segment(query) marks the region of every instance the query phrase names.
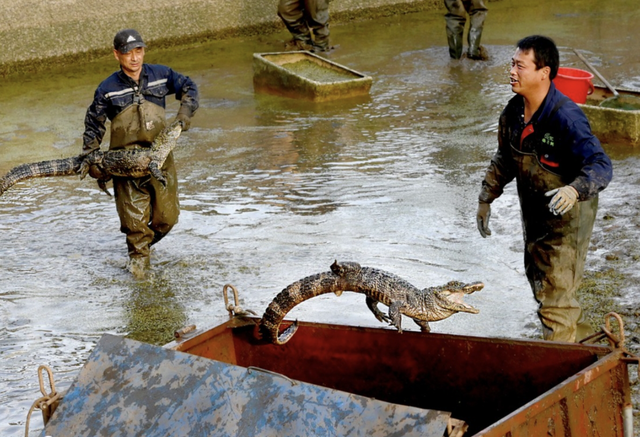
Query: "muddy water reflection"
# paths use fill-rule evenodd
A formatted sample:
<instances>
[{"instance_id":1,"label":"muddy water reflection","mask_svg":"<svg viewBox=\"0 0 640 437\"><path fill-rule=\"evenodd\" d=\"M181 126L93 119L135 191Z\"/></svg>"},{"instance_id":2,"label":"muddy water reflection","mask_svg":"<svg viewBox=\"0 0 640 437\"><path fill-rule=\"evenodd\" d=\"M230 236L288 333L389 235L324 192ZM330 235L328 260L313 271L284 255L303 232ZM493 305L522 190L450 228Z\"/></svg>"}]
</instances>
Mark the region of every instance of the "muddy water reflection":
<instances>
[{"instance_id":1,"label":"muddy water reflection","mask_svg":"<svg viewBox=\"0 0 640 437\"><path fill-rule=\"evenodd\" d=\"M589 57L613 83L633 86L640 82L640 60L634 43L618 36L634 34L639 13L627 13L636 1L589 1L539 2L533 18L521 23L525 6L508 1L492 2L484 38L492 57L487 63L448 62L441 11L333 27L334 37L341 46L330 58L375 78L370 97L353 101L316 104L252 93L251 53L278 50L286 33L252 40L216 42L180 51L155 53L151 47L148 62L163 62L193 77L201 87L202 105L191 130L183 134L176 152L182 209L179 226L155 249L151 281L136 284L123 270L127 254L113 203L92 181L69 178L35 180L16 186L0 198L0 359L0 399L0 435L22 435L27 410L38 394L36 372L39 363L53 367L60 388L66 388L102 333L113 332L159 343L169 340L171 331L185 324L211 326L228 317L222 302L222 285L232 282L240 291L242 306L261 313L275 294L291 282L309 274L327 270L333 259L352 260L396 273L421 288L455 279L484 281L487 288L467 300L480 309L480 315L459 315L431 325L435 332L516 337L537 335L535 305L524 277L519 216L514 187L510 187L494 208L491 239L482 240L475 229L475 208L480 176L495 148L497 116L511 94L505 80L515 38L537 31L557 36L565 65L579 67L570 47L591 49ZM79 151L84 113L97 83L114 69L110 59L53 75L20 78L0 85L3 97L0 128L1 174L19 163L74 155ZM293 310L291 318L379 327L359 295L347 293L343 297L321 296ZM618 189L634 181L635 153L618 154L615 165L622 174L602 196L603 209L623 202ZM602 259L608 248L601 242L592 255ZM168 109L175 115L175 102Z\"/></svg>"}]
</instances>

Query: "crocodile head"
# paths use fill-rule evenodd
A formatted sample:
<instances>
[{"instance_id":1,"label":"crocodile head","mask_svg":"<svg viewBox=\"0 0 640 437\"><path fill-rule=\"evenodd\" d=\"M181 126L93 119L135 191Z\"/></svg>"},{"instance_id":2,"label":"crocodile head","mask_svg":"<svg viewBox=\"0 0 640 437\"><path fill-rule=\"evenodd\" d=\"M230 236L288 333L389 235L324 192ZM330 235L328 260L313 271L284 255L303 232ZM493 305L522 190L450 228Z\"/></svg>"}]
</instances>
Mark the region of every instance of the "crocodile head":
<instances>
[{"instance_id":1,"label":"crocodile head","mask_svg":"<svg viewBox=\"0 0 640 437\"><path fill-rule=\"evenodd\" d=\"M479 313L479 310L468 304L463 301L465 295L471 294L482 289L485 285L481 282L464 283L457 281L452 281L444 285L436 287L432 287L429 289L433 294L434 300L437 306L439 306L441 310L454 312L464 312L476 314Z\"/></svg>"},{"instance_id":2,"label":"crocodile head","mask_svg":"<svg viewBox=\"0 0 640 437\"><path fill-rule=\"evenodd\" d=\"M169 125L164 128L156 138L153 143L158 142L177 141L178 138L183 130L182 122L178 121L174 121Z\"/></svg>"}]
</instances>

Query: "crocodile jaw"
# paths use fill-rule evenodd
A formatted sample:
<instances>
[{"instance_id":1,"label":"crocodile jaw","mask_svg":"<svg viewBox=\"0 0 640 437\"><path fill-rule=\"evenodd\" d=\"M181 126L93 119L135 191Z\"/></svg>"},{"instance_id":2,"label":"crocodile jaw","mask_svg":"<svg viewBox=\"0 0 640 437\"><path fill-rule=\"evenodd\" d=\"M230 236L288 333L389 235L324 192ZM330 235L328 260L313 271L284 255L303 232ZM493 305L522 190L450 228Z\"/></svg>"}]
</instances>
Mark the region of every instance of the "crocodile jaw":
<instances>
[{"instance_id":1,"label":"crocodile jaw","mask_svg":"<svg viewBox=\"0 0 640 437\"><path fill-rule=\"evenodd\" d=\"M471 284L467 284L455 289L447 289L439 290L434 292L436 299L436 304L445 309L456 312L464 312L476 314L480 311L472 306L464 302L464 296L482 289L485 285L482 283L473 283Z\"/></svg>"},{"instance_id":2,"label":"crocodile jaw","mask_svg":"<svg viewBox=\"0 0 640 437\"><path fill-rule=\"evenodd\" d=\"M464 312L476 314L479 313L479 310L463 301L465 293L461 292L440 292L439 294L441 299L445 300L448 305L444 305L447 309L460 312Z\"/></svg>"}]
</instances>

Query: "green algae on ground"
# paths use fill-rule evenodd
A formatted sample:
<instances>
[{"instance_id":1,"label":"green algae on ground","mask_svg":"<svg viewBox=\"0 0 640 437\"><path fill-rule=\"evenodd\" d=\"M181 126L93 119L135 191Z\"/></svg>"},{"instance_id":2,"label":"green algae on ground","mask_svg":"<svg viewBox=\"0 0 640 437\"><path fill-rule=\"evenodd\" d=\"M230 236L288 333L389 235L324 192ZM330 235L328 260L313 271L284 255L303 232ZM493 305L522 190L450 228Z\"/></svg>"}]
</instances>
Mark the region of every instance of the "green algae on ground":
<instances>
[{"instance_id":1,"label":"green algae on ground","mask_svg":"<svg viewBox=\"0 0 640 437\"><path fill-rule=\"evenodd\" d=\"M156 345L164 345L174 340L174 332L179 329L185 326L185 317L175 317L176 312L175 308L156 305L151 305L141 308L136 308L136 312L131 314L131 321L127 326L129 333L125 336L131 339Z\"/></svg>"},{"instance_id":2,"label":"green algae on ground","mask_svg":"<svg viewBox=\"0 0 640 437\"><path fill-rule=\"evenodd\" d=\"M156 345L164 345L174 340L174 332L187 324L187 318L184 305L178 300L172 286L168 283L153 277L151 280L142 281L135 286L129 299L125 304L125 308L127 323L125 330L129 333L125 336L131 339Z\"/></svg>"},{"instance_id":3,"label":"green algae on ground","mask_svg":"<svg viewBox=\"0 0 640 437\"><path fill-rule=\"evenodd\" d=\"M586 271L581 285L578 290L578 297L584 313L592 328L597 332L601 331L605 321L605 317L609 312L614 312L620 315L625 323L624 328L625 336L628 341L626 346L630 353L638 354L638 342L640 338L640 326L637 322L640 312L633 306L621 306L616 299L624 294L620 290L629 285L630 279L617 269L610 268L602 271ZM631 373L630 384L632 401L635 406L640 400L640 386L638 378ZM640 430L640 414L635 410L633 416L633 427Z\"/></svg>"},{"instance_id":4,"label":"green algae on ground","mask_svg":"<svg viewBox=\"0 0 640 437\"><path fill-rule=\"evenodd\" d=\"M578 289L577 294L584 314L594 330L599 331L604 323L605 317L608 313L618 311L619 304L614 300L621 295L619 291L624 282L624 275L615 269L611 268L601 271L585 271L582 283Z\"/></svg>"}]
</instances>

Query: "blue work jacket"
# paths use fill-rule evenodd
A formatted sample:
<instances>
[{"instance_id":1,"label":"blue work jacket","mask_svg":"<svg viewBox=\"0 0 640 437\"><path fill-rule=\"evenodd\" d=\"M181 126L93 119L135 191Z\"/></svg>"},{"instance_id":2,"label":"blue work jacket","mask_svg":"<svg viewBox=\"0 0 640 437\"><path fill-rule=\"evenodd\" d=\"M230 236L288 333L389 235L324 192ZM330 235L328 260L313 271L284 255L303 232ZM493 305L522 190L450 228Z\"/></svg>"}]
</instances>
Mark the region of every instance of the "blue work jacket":
<instances>
[{"instance_id":1,"label":"blue work jacket","mask_svg":"<svg viewBox=\"0 0 640 437\"><path fill-rule=\"evenodd\" d=\"M141 98L165 108L165 99L167 95L175 94L177 100L181 101L180 111L192 116L198 107L198 92L196 84L188 77L176 72L167 66L152 64L143 64L139 84L128 76L121 70L112 74L99 85L95 92L93 101L87 111L85 118L85 131L83 135L83 151L87 152L99 147L106 131L105 125L107 120L113 120L118 114Z\"/></svg>"},{"instance_id":2,"label":"blue work jacket","mask_svg":"<svg viewBox=\"0 0 640 437\"><path fill-rule=\"evenodd\" d=\"M525 173L519 167L521 161L515 156L520 154L531 155L547 171L556 176L566 185L572 185L577 191L581 201L593 198L608 185L612 178L612 164L597 138L592 133L588 120L578 105L565 96L551 83L549 91L542 104L528 123L524 124L524 98L518 94L510 100L500 116L498 140L498 148L486 173L479 198L481 202L490 203L501 195L506 184ZM527 193L520 193L521 198Z\"/></svg>"}]
</instances>

